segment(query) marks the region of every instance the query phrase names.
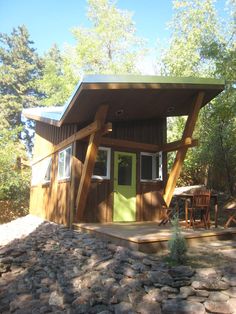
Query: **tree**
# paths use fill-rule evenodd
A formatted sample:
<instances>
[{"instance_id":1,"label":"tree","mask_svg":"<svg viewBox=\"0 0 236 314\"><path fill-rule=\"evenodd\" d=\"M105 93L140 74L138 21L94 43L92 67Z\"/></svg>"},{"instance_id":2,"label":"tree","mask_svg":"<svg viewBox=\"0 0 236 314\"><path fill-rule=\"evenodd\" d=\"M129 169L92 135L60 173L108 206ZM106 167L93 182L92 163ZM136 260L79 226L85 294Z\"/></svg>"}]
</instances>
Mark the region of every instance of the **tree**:
<instances>
[{"instance_id":1,"label":"tree","mask_svg":"<svg viewBox=\"0 0 236 314\"><path fill-rule=\"evenodd\" d=\"M87 14L92 26L88 28L80 27L75 27L72 32L76 42L74 46L67 45L62 53L55 44L43 57L43 71L42 78L36 83L43 96L42 104L47 106L54 105L63 105L83 74L114 74L135 73L138 71L136 68L137 59L141 57L145 52L143 48L143 41L136 36L136 30L130 13L116 8L116 1L106 0L97 1L95 0L88 0L88 9Z\"/></svg>"},{"instance_id":2,"label":"tree","mask_svg":"<svg viewBox=\"0 0 236 314\"><path fill-rule=\"evenodd\" d=\"M209 179L211 184L219 189L223 189L227 191L232 195L236 193L236 114L236 79L235 75L236 61L236 48L235 44L236 40L236 31L235 23L236 11L235 0L228 3L231 4L229 13L232 18L228 24L228 28L224 30L224 35L219 39L215 38L209 45L205 45L202 50L202 55L206 58L215 62L215 67L214 76L224 78L226 83L225 90L215 101L213 106L209 106L208 111L202 117L203 125L208 132L206 137L205 148L203 146L203 158L206 158L210 154L206 152L210 147L211 154L208 160L211 165L210 170L210 175Z\"/></svg>"},{"instance_id":3,"label":"tree","mask_svg":"<svg viewBox=\"0 0 236 314\"><path fill-rule=\"evenodd\" d=\"M62 54L56 44L43 56L43 64L42 77L37 81L37 85L43 96L42 104L46 106L52 106L63 105L68 98L76 83L75 78L70 75L68 78L68 76L70 73L69 69L67 66L66 60L64 60Z\"/></svg>"},{"instance_id":4,"label":"tree","mask_svg":"<svg viewBox=\"0 0 236 314\"><path fill-rule=\"evenodd\" d=\"M209 63L207 59L202 58L202 47L213 41L215 37L219 37L219 28L216 11L213 4L213 0L191 0L187 1L181 0L174 0L173 3L174 15L169 25L172 32L171 35L170 45L164 53L162 57L162 72L169 75L178 76L194 77L203 76L208 76L214 67L214 63Z\"/></svg>"},{"instance_id":5,"label":"tree","mask_svg":"<svg viewBox=\"0 0 236 314\"><path fill-rule=\"evenodd\" d=\"M1 128L0 131L0 201L2 206L4 202L11 201L11 207L17 211L22 213L22 210L26 210L28 208L29 194L30 172L30 167L23 168L21 162L28 160L24 145L19 141L18 134L21 131L18 127L13 130L9 130Z\"/></svg>"},{"instance_id":6,"label":"tree","mask_svg":"<svg viewBox=\"0 0 236 314\"><path fill-rule=\"evenodd\" d=\"M90 28L77 27L72 30L76 43L75 47L69 47L66 58L72 66L74 70L74 75L78 77L85 73L107 74L113 74L117 73L121 74L128 73L137 73L136 64L137 59L144 53L142 40L136 36L136 30L130 13L126 11L120 10L115 6L115 2L110 0L103 0L99 1L93 0L88 0L88 18L92 24Z\"/></svg>"},{"instance_id":7,"label":"tree","mask_svg":"<svg viewBox=\"0 0 236 314\"><path fill-rule=\"evenodd\" d=\"M29 39L29 34L25 26L19 26L18 28L14 28L11 35L0 33L0 101L1 121L2 119L1 127L6 127L11 130L16 127L25 125L27 123L21 118L22 109L32 107L38 105L41 96L36 87L36 81L41 74L42 65L40 59L32 46L33 42ZM18 137L25 140L29 150L31 149L32 144L31 140L32 134L30 130L31 123L29 121L27 127L24 132L18 132Z\"/></svg>"},{"instance_id":8,"label":"tree","mask_svg":"<svg viewBox=\"0 0 236 314\"><path fill-rule=\"evenodd\" d=\"M201 111L198 126L195 133L201 139L201 143L200 147L189 151L183 172L182 179L185 178L185 183L189 183L189 178L196 178L191 183L203 183L207 173L209 186L228 191L232 194L235 193L236 171L236 160L235 131L236 127L235 110L235 76L234 72L236 63L235 46L235 12L235 1L229 2L233 19L224 26L220 24L212 0L198 1L200 0L180 1L174 1L175 14L171 24L173 29L170 46L165 52L162 59L162 72L170 75L181 76L207 76L226 79L226 90ZM182 130L184 120L178 120L178 129ZM172 130L175 126L176 120L171 119Z\"/></svg>"}]
</instances>

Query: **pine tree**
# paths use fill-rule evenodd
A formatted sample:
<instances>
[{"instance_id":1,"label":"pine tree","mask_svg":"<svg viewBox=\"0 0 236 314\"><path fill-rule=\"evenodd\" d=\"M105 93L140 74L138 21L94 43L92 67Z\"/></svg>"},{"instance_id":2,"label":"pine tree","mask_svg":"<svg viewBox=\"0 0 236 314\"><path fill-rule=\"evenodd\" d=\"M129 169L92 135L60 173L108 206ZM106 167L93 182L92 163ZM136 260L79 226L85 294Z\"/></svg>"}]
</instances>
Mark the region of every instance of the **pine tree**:
<instances>
[{"instance_id":1,"label":"pine tree","mask_svg":"<svg viewBox=\"0 0 236 314\"><path fill-rule=\"evenodd\" d=\"M31 41L28 31L24 25L13 29L11 35L0 33L0 99L1 127L6 127L11 130L17 127L23 127L28 123L27 128L18 132L19 139L24 139L29 150L31 149L32 143L31 139L32 135L32 131L30 129L32 123L26 122L22 118L22 112L23 108L33 107L39 104L41 96L36 87L36 81L40 77L42 68L42 63L33 46L33 41Z\"/></svg>"}]
</instances>

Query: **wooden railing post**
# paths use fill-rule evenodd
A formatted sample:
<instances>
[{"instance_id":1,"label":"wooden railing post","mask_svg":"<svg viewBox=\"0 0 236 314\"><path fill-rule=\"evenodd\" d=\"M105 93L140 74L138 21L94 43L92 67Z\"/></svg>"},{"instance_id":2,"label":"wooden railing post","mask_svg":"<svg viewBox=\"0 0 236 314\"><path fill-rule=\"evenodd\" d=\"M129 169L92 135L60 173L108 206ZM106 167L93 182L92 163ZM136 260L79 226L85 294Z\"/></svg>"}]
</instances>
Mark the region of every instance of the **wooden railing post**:
<instances>
[{"instance_id":1,"label":"wooden railing post","mask_svg":"<svg viewBox=\"0 0 236 314\"><path fill-rule=\"evenodd\" d=\"M187 145L186 147L179 148L176 154L175 160L169 175L166 185L164 195L164 199L167 205L168 206L169 206L176 186L177 181L180 175L183 164L188 149ZM192 136L194 129L203 100L204 96L204 92L199 92L190 110L190 112L187 119L184 131L183 130L182 140L184 143L188 137L192 138Z\"/></svg>"}]
</instances>

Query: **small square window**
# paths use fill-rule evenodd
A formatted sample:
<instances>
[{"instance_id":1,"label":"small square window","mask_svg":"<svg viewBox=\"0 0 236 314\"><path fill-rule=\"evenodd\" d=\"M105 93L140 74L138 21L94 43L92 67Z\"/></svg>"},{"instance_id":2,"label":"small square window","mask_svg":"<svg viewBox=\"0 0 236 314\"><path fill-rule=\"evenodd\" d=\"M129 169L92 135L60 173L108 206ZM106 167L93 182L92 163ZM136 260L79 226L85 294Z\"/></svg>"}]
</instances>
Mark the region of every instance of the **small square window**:
<instances>
[{"instance_id":1,"label":"small square window","mask_svg":"<svg viewBox=\"0 0 236 314\"><path fill-rule=\"evenodd\" d=\"M93 178L98 179L110 179L110 152L111 152L110 148L103 147L99 147L95 164L93 174Z\"/></svg>"},{"instance_id":2,"label":"small square window","mask_svg":"<svg viewBox=\"0 0 236 314\"><path fill-rule=\"evenodd\" d=\"M146 155L142 154L141 157L141 179L144 180L152 180L153 178L153 156L151 155Z\"/></svg>"},{"instance_id":3,"label":"small square window","mask_svg":"<svg viewBox=\"0 0 236 314\"><path fill-rule=\"evenodd\" d=\"M71 166L71 162L72 148L71 146L59 152L58 157L58 178L59 180L66 179L70 178Z\"/></svg>"},{"instance_id":4,"label":"small square window","mask_svg":"<svg viewBox=\"0 0 236 314\"><path fill-rule=\"evenodd\" d=\"M154 154L142 152L140 158L140 175L141 181L147 181L162 180L162 153Z\"/></svg>"}]
</instances>

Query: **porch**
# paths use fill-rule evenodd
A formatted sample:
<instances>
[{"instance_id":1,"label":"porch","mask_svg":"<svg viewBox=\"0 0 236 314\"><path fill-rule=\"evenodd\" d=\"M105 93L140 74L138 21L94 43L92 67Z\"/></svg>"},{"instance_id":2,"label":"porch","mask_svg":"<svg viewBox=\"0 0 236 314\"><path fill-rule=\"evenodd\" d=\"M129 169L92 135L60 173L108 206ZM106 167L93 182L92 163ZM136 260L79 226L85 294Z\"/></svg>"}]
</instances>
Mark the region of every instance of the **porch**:
<instances>
[{"instance_id":1,"label":"porch","mask_svg":"<svg viewBox=\"0 0 236 314\"><path fill-rule=\"evenodd\" d=\"M155 253L163 251L167 249L167 245L172 233L171 225L169 224L159 226L158 222L133 222L129 223L79 223L73 224L73 230L79 230L93 234L97 237L102 238L116 244L147 253ZM219 240L228 240L236 238L236 227L226 229L219 225L216 229L212 224L211 229L188 229L184 227L185 223L184 221L180 223L183 235L187 241L188 246L193 246L200 243L204 243Z\"/></svg>"}]
</instances>

